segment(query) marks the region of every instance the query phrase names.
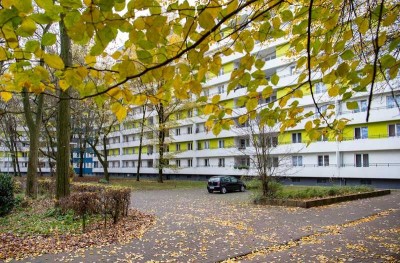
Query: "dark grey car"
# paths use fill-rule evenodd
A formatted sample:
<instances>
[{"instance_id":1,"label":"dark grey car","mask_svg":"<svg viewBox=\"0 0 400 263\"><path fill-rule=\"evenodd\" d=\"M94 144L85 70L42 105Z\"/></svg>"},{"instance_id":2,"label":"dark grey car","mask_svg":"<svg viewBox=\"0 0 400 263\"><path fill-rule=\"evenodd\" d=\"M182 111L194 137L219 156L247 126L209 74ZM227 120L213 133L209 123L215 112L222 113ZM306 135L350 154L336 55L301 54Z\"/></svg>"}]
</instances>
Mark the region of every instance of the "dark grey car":
<instances>
[{"instance_id":1,"label":"dark grey car","mask_svg":"<svg viewBox=\"0 0 400 263\"><path fill-rule=\"evenodd\" d=\"M228 193L226 192L239 191L244 192L246 189L246 185L240 180L232 176L215 176L213 177L212 177L208 180L207 189L209 193L211 193L215 191L218 191L223 194Z\"/></svg>"}]
</instances>

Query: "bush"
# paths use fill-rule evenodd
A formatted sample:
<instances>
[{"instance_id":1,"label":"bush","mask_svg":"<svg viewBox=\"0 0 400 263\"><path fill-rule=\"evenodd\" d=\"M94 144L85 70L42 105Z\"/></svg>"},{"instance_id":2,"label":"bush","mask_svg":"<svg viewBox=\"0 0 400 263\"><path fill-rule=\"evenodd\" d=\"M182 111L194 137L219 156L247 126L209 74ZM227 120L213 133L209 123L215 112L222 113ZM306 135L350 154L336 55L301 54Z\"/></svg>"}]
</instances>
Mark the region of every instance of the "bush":
<instances>
[{"instance_id":1,"label":"bush","mask_svg":"<svg viewBox=\"0 0 400 263\"><path fill-rule=\"evenodd\" d=\"M103 178L98 181L98 182L102 184L109 184L109 180L108 182L107 180Z\"/></svg>"},{"instance_id":2,"label":"bush","mask_svg":"<svg viewBox=\"0 0 400 263\"><path fill-rule=\"evenodd\" d=\"M50 179L41 179L43 180L38 180L38 194L41 195L49 196L53 196L55 192L55 181Z\"/></svg>"},{"instance_id":3,"label":"bush","mask_svg":"<svg viewBox=\"0 0 400 263\"><path fill-rule=\"evenodd\" d=\"M101 212L100 205L100 199L98 193L88 192L78 192L76 193L72 193L70 196L60 199L59 204L63 212L66 213L70 210L74 211L75 214L81 217L82 221L82 229L84 233L86 226L86 216L92 214L97 214Z\"/></svg>"},{"instance_id":4,"label":"bush","mask_svg":"<svg viewBox=\"0 0 400 263\"><path fill-rule=\"evenodd\" d=\"M282 190L283 187L282 184L274 180L272 180L268 182L268 197L273 198L275 198L276 197L278 192Z\"/></svg>"},{"instance_id":5,"label":"bush","mask_svg":"<svg viewBox=\"0 0 400 263\"><path fill-rule=\"evenodd\" d=\"M128 188L109 188L104 191L103 201L103 205L105 220L106 221L107 214L110 214L112 216L114 224L118 222L119 218L127 215L130 202L130 196L131 190Z\"/></svg>"},{"instance_id":6,"label":"bush","mask_svg":"<svg viewBox=\"0 0 400 263\"><path fill-rule=\"evenodd\" d=\"M21 181L16 179L13 180L14 193L17 194L22 193L23 191L23 185Z\"/></svg>"},{"instance_id":7,"label":"bush","mask_svg":"<svg viewBox=\"0 0 400 263\"><path fill-rule=\"evenodd\" d=\"M0 174L0 216L2 216L6 215L11 212L13 208L15 203L14 196L14 187L13 180L11 175Z\"/></svg>"},{"instance_id":8,"label":"bush","mask_svg":"<svg viewBox=\"0 0 400 263\"><path fill-rule=\"evenodd\" d=\"M74 183L71 186L72 193L73 192L99 192L104 191L105 187L106 186L98 185L85 184L79 183L80 184Z\"/></svg>"}]
</instances>

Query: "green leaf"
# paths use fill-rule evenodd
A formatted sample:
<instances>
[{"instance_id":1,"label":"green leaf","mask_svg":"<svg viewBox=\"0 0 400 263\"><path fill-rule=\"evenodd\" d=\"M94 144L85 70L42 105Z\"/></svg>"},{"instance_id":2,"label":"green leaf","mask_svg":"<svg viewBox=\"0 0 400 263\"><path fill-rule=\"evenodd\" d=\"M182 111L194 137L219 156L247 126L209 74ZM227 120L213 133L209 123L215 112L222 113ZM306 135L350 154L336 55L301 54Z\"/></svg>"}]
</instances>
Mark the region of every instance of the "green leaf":
<instances>
[{"instance_id":1,"label":"green leaf","mask_svg":"<svg viewBox=\"0 0 400 263\"><path fill-rule=\"evenodd\" d=\"M47 46L52 45L56 43L56 35L52 33L45 33L42 38L41 44L45 46Z\"/></svg>"},{"instance_id":2,"label":"green leaf","mask_svg":"<svg viewBox=\"0 0 400 263\"><path fill-rule=\"evenodd\" d=\"M148 64L152 63L153 59L153 58L150 52L149 52L145 50L136 50L136 52L138 59L142 62L146 64Z\"/></svg>"},{"instance_id":3,"label":"green leaf","mask_svg":"<svg viewBox=\"0 0 400 263\"><path fill-rule=\"evenodd\" d=\"M271 76L271 82L273 85L277 85L279 81L279 76L276 74L275 74Z\"/></svg>"},{"instance_id":4,"label":"green leaf","mask_svg":"<svg viewBox=\"0 0 400 263\"><path fill-rule=\"evenodd\" d=\"M45 63L49 66L56 69L63 69L64 67L64 63L60 57L56 55L50 54L44 54L43 58Z\"/></svg>"},{"instance_id":5,"label":"green leaf","mask_svg":"<svg viewBox=\"0 0 400 263\"><path fill-rule=\"evenodd\" d=\"M344 60L349 60L353 58L354 56L354 54L352 50L348 50L344 51L341 55L341 58Z\"/></svg>"},{"instance_id":6,"label":"green leaf","mask_svg":"<svg viewBox=\"0 0 400 263\"><path fill-rule=\"evenodd\" d=\"M17 32L20 36L29 37L27 36L32 36L36 29L36 24L34 20L30 18L25 18L27 19L24 19L21 25L17 30Z\"/></svg>"},{"instance_id":7,"label":"green leaf","mask_svg":"<svg viewBox=\"0 0 400 263\"><path fill-rule=\"evenodd\" d=\"M53 6L53 1L51 0L35 0L36 4L41 8L46 10L50 10Z\"/></svg>"},{"instance_id":8,"label":"green leaf","mask_svg":"<svg viewBox=\"0 0 400 263\"><path fill-rule=\"evenodd\" d=\"M346 102L346 106L349 110L353 110L358 109L358 105L357 101L348 101L350 102Z\"/></svg>"},{"instance_id":9,"label":"green leaf","mask_svg":"<svg viewBox=\"0 0 400 263\"><path fill-rule=\"evenodd\" d=\"M214 104L217 104L220 100L220 95L214 95L211 102Z\"/></svg>"},{"instance_id":10,"label":"green leaf","mask_svg":"<svg viewBox=\"0 0 400 263\"><path fill-rule=\"evenodd\" d=\"M53 19L47 15L40 13L35 13L37 14L33 14L29 17L37 23L40 24L48 24L53 22Z\"/></svg>"},{"instance_id":11,"label":"green leaf","mask_svg":"<svg viewBox=\"0 0 400 263\"><path fill-rule=\"evenodd\" d=\"M212 28L215 24L214 18L213 17L207 9L206 10L202 12L198 19L199 24L202 28L207 30L208 29Z\"/></svg>"},{"instance_id":12,"label":"green leaf","mask_svg":"<svg viewBox=\"0 0 400 263\"><path fill-rule=\"evenodd\" d=\"M60 0L60 5L66 7L75 8L73 9L81 8L82 6L82 1L80 0Z\"/></svg>"}]
</instances>

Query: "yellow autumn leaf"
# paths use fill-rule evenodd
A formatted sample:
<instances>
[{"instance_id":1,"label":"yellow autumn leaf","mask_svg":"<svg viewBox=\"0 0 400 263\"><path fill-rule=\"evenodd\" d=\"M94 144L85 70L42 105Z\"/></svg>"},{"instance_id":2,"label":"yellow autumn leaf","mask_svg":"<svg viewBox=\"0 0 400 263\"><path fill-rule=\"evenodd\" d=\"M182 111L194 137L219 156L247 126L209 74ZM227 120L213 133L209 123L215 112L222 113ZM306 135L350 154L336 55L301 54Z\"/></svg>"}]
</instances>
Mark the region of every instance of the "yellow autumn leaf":
<instances>
[{"instance_id":1,"label":"yellow autumn leaf","mask_svg":"<svg viewBox=\"0 0 400 263\"><path fill-rule=\"evenodd\" d=\"M64 91L70 87L68 86L70 86L66 80L63 79L59 81L59 85L62 90Z\"/></svg>"},{"instance_id":2,"label":"yellow autumn leaf","mask_svg":"<svg viewBox=\"0 0 400 263\"><path fill-rule=\"evenodd\" d=\"M49 66L55 69L64 69L64 63L61 58L57 55L49 54L44 54L43 57L45 63Z\"/></svg>"},{"instance_id":3,"label":"yellow autumn leaf","mask_svg":"<svg viewBox=\"0 0 400 263\"><path fill-rule=\"evenodd\" d=\"M1 92L0 91L0 96L4 102L8 102L12 97L12 93L8 92L3 92L5 91Z\"/></svg>"}]
</instances>

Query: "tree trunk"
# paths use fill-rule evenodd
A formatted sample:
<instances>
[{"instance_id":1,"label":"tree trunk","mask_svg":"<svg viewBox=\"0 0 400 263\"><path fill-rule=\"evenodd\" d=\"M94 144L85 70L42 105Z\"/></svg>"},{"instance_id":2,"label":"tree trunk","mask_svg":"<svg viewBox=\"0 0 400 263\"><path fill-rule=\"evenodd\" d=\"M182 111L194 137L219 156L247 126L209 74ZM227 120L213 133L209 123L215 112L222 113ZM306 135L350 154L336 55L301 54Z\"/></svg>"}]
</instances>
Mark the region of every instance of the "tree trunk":
<instances>
[{"instance_id":1,"label":"tree trunk","mask_svg":"<svg viewBox=\"0 0 400 263\"><path fill-rule=\"evenodd\" d=\"M141 126L140 137L138 159L138 163L136 177L136 181L139 181L140 179L140 173L141 163L142 147L143 135L144 129L144 125L146 109L145 104L143 107L143 112Z\"/></svg>"},{"instance_id":2,"label":"tree trunk","mask_svg":"<svg viewBox=\"0 0 400 263\"><path fill-rule=\"evenodd\" d=\"M105 136L103 136L103 146L104 156L104 160L102 164L103 166L104 175L104 179L108 182L109 182L109 178L108 165L108 161L107 144L106 146L107 141L107 137Z\"/></svg>"},{"instance_id":3,"label":"tree trunk","mask_svg":"<svg viewBox=\"0 0 400 263\"><path fill-rule=\"evenodd\" d=\"M159 127L158 135L159 145L159 162L158 177L158 181L159 183L163 183L163 169L165 164L164 155L164 150L165 132L165 128L164 113L164 109L162 104L160 104L159 113L158 111Z\"/></svg>"},{"instance_id":4,"label":"tree trunk","mask_svg":"<svg viewBox=\"0 0 400 263\"><path fill-rule=\"evenodd\" d=\"M81 148L80 150L79 163L79 177L83 177L83 172L84 156L85 152L83 149L83 152Z\"/></svg>"},{"instance_id":5,"label":"tree trunk","mask_svg":"<svg viewBox=\"0 0 400 263\"><path fill-rule=\"evenodd\" d=\"M70 191L69 186L69 176L70 154L70 111L69 88L64 91L60 89L59 92L60 100L58 106L57 131L57 156L56 160L57 164L56 171L56 200L69 195ZM72 66L71 41L67 34L63 19L59 23L60 30L61 50L61 57L66 67Z\"/></svg>"},{"instance_id":6,"label":"tree trunk","mask_svg":"<svg viewBox=\"0 0 400 263\"><path fill-rule=\"evenodd\" d=\"M38 94L38 102L36 116L36 120L34 120L32 114L30 105L29 96L26 88L24 91L22 94L23 98L24 112L29 132L29 139L30 143L29 148L28 167L27 171L26 196L34 199L37 198L37 177L39 150L39 139L41 123L44 95L45 94Z\"/></svg>"}]
</instances>

